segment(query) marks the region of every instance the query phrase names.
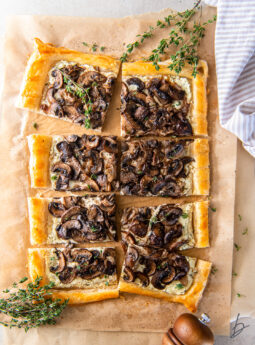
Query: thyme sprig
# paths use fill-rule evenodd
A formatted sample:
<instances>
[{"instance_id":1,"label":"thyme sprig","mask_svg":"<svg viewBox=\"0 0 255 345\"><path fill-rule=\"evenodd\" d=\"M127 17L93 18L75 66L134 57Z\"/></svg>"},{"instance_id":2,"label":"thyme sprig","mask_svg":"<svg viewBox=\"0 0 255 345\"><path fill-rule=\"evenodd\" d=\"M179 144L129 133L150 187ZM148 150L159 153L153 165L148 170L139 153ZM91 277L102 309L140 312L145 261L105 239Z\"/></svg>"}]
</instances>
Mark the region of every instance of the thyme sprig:
<instances>
[{"instance_id":1,"label":"thyme sprig","mask_svg":"<svg viewBox=\"0 0 255 345\"><path fill-rule=\"evenodd\" d=\"M59 70L63 76L63 80L65 84L66 91L75 95L79 97L84 105L85 105L85 113L84 111L85 117L85 128L89 129L90 127L91 129L90 116L91 112L92 114L92 102L89 94L90 88L91 87L85 88L84 88L80 85L71 79L66 73L59 69Z\"/></svg>"},{"instance_id":2,"label":"thyme sprig","mask_svg":"<svg viewBox=\"0 0 255 345\"><path fill-rule=\"evenodd\" d=\"M68 299L63 302L59 299L54 300L51 298L52 292L50 291L54 286L53 282L42 286L40 283L43 277L37 277L34 282L28 283L25 288L19 288L20 285L29 279L25 277L17 283L14 283L11 290L7 289L2 292L7 296L0 299L0 312L10 317L9 321L1 321L0 324L6 327L13 328L13 327L22 328L27 332L29 329L38 327L46 324L50 325L55 324L57 319L65 308L68 302Z\"/></svg>"},{"instance_id":3,"label":"thyme sprig","mask_svg":"<svg viewBox=\"0 0 255 345\"><path fill-rule=\"evenodd\" d=\"M192 74L195 78L198 72L197 68L199 60L198 51L198 47L203 36L204 38L206 26L216 20L216 16L206 22L200 24L200 22L194 22L191 28L189 26L190 20L196 13L201 0L198 0L192 9L165 17L163 21L158 20L156 26L150 26L149 31L145 31L143 35L137 35L138 40L126 46L126 50L123 54L120 59L123 62L127 61L128 57L133 51L136 48L143 44L144 40L152 36L154 32L157 28L164 28L172 26L173 27L167 38L161 39L157 47L153 49L150 56L145 61L151 61L157 71L160 69L159 63L162 57L170 46L180 47L171 57L172 62L167 66L172 72L172 70L179 74L186 63L193 66L193 70ZM188 38L184 41L187 34Z\"/></svg>"}]
</instances>

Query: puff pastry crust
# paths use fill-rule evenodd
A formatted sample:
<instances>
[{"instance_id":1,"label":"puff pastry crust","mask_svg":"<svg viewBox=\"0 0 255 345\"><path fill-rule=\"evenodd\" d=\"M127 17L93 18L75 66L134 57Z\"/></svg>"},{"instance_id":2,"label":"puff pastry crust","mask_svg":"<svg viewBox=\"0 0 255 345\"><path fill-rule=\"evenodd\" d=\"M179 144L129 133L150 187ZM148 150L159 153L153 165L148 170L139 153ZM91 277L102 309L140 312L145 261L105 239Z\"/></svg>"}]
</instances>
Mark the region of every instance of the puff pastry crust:
<instances>
[{"instance_id":1,"label":"puff pastry crust","mask_svg":"<svg viewBox=\"0 0 255 345\"><path fill-rule=\"evenodd\" d=\"M79 304L93 302L102 300L106 299L117 298L119 297L119 291L116 283L111 285L99 288L98 287L86 289L79 288L69 289L52 289L52 297L55 298L65 299L69 298L69 304ZM49 282L46 264L46 260L49 255L50 249L37 249L28 249L28 268L31 280L33 280L39 276L43 277L41 284L45 284Z\"/></svg>"},{"instance_id":2,"label":"puff pastry crust","mask_svg":"<svg viewBox=\"0 0 255 345\"><path fill-rule=\"evenodd\" d=\"M144 207L138 208L132 207L124 209L121 220L121 227L122 241L126 244L133 244L145 246L152 246L156 248L165 248L171 250L177 249L182 250L194 247L199 248L204 248L209 246L208 215L208 201L201 201L188 204L165 204L153 207Z\"/></svg>"},{"instance_id":3,"label":"puff pastry crust","mask_svg":"<svg viewBox=\"0 0 255 345\"><path fill-rule=\"evenodd\" d=\"M28 144L30 152L30 169L31 187L36 188L45 188L50 187L56 190L68 190L77 191L82 190L90 192L110 192L118 189L117 174L117 154L118 150L116 137L112 136L105 137L84 135L80 137L75 135L67 136L49 136L33 134L28 137Z\"/></svg>"},{"instance_id":4,"label":"puff pastry crust","mask_svg":"<svg viewBox=\"0 0 255 345\"><path fill-rule=\"evenodd\" d=\"M206 61L200 60L198 68L199 72L195 79L192 75L192 68L188 66L184 68L179 75L167 68L171 61L171 59L158 64L161 68L157 71L153 65L149 62L140 61L123 63L122 70L122 79L124 83L122 91L122 101L123 105L122 109L121 124L122 136L157 135L173 135L177 136L198 135L207 136L207 107L206 86L208 74L208 69ZM170 104L174 100L183 101L183 95L180 90L186 91L186 99L188 99L189 111L184 110L190 125L185 124L180 132L180 124L177 120L179 129L175 128L175 124L169 129L169 119L166 120L165 127L162 123L157 126L153 125L154 117L151 124L146 125L146 121L150 121L150 114L146 113L142 114L142 110L138 111L130 117L130 115L135 109L134 103L144 106L148 102L154 105L153 100L148 101L148 97L159 97L155 105L160 111L161 123L162 121L162 113L166 114L164 107ZM130 99L133 103L126 107L128 88L131 93ZM170 83L170 87L175 94L171 93L167 94L166 81ZM146 90L148 91L146 100L140 92ZM156 78L163 80L163 84L156 82ZM163 106L157 107L160 102L160 95ZM140 78L139 86L134 80ZM167 112L171 112L175 113L175 109L169 110L168 108ZM146 85L145 89L141 83ZM165 92L165 95L160 92ZM185 106L187 105L185 100Z\"/></svg>"},{"instance_id":5,"label":"puff pastry crust","mask_svg":"<svg viewBox=\"0 0 255 345\"><path fill-rule=\"evenodd\" d=\"M209 145L207 139L187 139L185 140L134 140L130 142L122 142L121 171L120 175L121 189L121 194L126 195L130 195L157 196L161 195L175 197L191 195L208 195L210 186L209 171Z\"/></svg>"},{"instance_id":6,"label":"puff pastry crust","mask_svg":"<svg viewBox=\"0 0 255 345\"><path fill-rule=\"evenodd\" d=\"M44 115L46 114L41 107L41 102L45 90L45 85L49 80L49 72L59 61L63 61L66 63L75 63L81 66L87 66L94 71L99 67L101 72L107 74L111 73L111 77L115 80L117 76L120 66L120 61L109 56L103 56L83 53L61 47L56 47L51 44L43 43L40 39L36 38L34 40L34 50L28 61L17 104L18 108L23 108L38 112ZM61 116L62 119L73 122L79 122L66 116ZM104 113L102 121L98 126L91 128L100 129L104 119ZM51 113L49 113L50 116L58 117ZM108 81L110 85L112 79ZM109 91L109 96L112 94Z\"/></svg>"},{"instance_id":7,"label":"puff pastry crust","mask_svg":"<svg viewBox=\"0 0 255 345\"><path fill-rule=\"evenodd\" d=\"M92 195L80 197L78 196L70 196L58 198L28 198L28 205L30 229L30 241L32 245L72 243L89 243L113 241L116 239L115 210L115 198L113 193L109 195ZM74 214L75 213L75 217L80 219L78 223L74 222L70 223L71 218ZM72 211L75 207L76 211ZM67 215L71 213L70 217Z\"/></svg>"},{"instance_id":8,"label":"puff pastry crust","mask_svg":"<svg viewBox=\"0 0 255 345\"><path fill-rule=\"evenodd\" d=\"M121 278L119 284L120 292L125 292L144 295L147 296L163 299L169 302L174 302L183 304L184 306L192 312L196 312L204 290L207 284L211 269L212 263L198 259L196 265L196 273L194 276L193 282L190 288L184 294L180 295L172 295L160 290L156 291L149 290L146 287L140 286L134 283L127 282Z\"/></svg>"}]
</instances>

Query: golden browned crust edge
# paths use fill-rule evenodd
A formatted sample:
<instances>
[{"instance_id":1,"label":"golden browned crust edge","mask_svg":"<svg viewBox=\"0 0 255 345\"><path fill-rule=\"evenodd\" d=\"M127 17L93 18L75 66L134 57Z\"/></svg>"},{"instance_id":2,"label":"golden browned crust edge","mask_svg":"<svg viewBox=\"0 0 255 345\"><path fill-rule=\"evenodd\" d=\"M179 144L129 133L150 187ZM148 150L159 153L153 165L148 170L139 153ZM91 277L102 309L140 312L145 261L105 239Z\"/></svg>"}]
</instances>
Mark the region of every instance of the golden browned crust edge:
<instances>
[{"instance_id":1,"label":"golden browned crust edge","mask_svg":"<svg viewBox=\"0 0 255 345\"><path fill-rule=\"evenodd\" d=\"M208 139L195 139L192 145L191 146L191 154L195 161L193 165L196 168L207 168L209 165L209 146Z\"/></svg>"},{"instance_id":2,"label":"golden browned crust edge","mask_svg":"<svg viewBox=\"0 0 255 345\"><path fill-rule=\"evenodd\" d=\"M193 188L192 195L198 195L207 196L209 195L210 183L210 173L209 168L197 168L199 169L194 169L192 178L193 180Z\"/></svg>"},{"instance_id":3,"label":"golden browned crust edge","mask_svg":"<svg viewBox=\"0 0 255 345\"><path fill-rule=\"evenodd\" d=\"M161 291L153 291L137 285L134 283L126 283L121 277L119 284L119 288L120 292L127 292L131 293L144 295L162 299L166 300L170 302L175 302L183 304L184 306L192 312L195 312L201 299L208 280L212 263L198 259L196 265L197 273L195 274L193 283L189 290L185 294L181 295L171 295L165 292Z\"/></svg>"},{"instance_id":4,"label":"golden browned crust edge","mask_svg":"<svg viewBox=\"0 0 255 345\"><path fill-rule=\"evenodd\" d=\"M197 74L196 78L192 77L193 93L193 97L192 118L192 122L191 120L194 135L198 135L205 136L208 134L207 131L207 89L208 67L206 61L200 60L198 68L202 72Z\"/></svg>"},{"instance_id":5,"label":"golden browned crust edge","mask_svg":"<svg viewBox=\"0 0 255 345\"><path fill-rule=\"evenodd\" d=\"M30 241L32 245L39 245L47 243L47 239L48 229L47 227L48 223L48 203L47 199L37 198L28 198L29 223L30 225Z\"/></svg>"},{"instance_id":6,"label":"golden browned crust edge","mask_svg":"<svg viewBox=\"0 0 255 345\"><path fill-rule=\"evenodd\" d=\"M27 63L26 69L17 103L17 107L30 109L38 112L45 83L46 82L48 73L52 66L58 61L62 60L76 62L82 64L87 64L100 67L112 71L117 76L120 66L120 61L112 57L104 55L99 55L87 54L62 47L56 47L48 43L43 43L40 39L36 38L34 40L34 50Z\"/></svg>"},{"instance_id":7,"label":"golden browned crust edge","mask_svg":"<svg viewBox=\"0 0 255 345\"><path fill-rule=\"evenodd\" d=\"M52 297L62 299L62 300L69 299L69 304L79 304L93 302L102 300L106 299L117 298L119 297L119 290L117 286L112 287L108 287L104 289L97 289L89 291L82 289L56 289L52 290ZM28 266L29 276L33 282L37 277L43 277L41 284L45 284L50 282L46 276L45 267L45 258L47 254L47 249L37 248L28 248Z\"/></svg>"},{"instance_id":8,"label":"golden browned crust edge","mask_svg":"<svg viewBox=\"0 0 255 345\"><path fill-rule=\"evenodd\" d=\"M198 248L202 248L209 247L209 237L208 216L208 205L209 205L208 201L199 201L201 202L196 202L192 205L194 205L193 214L193 223L195 242L195 247Z\"/></svg>"},{"instance_id":9,"label":"golden browned crust edge","mask_svg":"<svg viewBox=\"0 0 255 345\"><path fill-rule=\"evenodd\" d=\"M38 135L34 134L27 137L28 139L28 143L30 154L29 169L30 171L31 187L36 188L45 188L51 186L49 174L49 163L50 151L52 143L52 137L43 135Z\"/></svg>"}]
</instances>

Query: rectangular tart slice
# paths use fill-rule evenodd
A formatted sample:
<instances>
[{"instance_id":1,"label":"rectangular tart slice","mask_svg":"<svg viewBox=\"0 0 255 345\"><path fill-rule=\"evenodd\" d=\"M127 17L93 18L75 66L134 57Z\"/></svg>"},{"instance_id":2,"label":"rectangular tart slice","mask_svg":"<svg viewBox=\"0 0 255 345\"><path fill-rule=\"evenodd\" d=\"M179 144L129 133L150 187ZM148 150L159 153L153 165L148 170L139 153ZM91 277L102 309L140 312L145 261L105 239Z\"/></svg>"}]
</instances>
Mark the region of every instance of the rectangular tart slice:
<instances>
[{"instance_id":1,"label":"rectangular tart slice","mask_svg":"<svg viewBox=\"0 0 255 345\"><path fill-rule=\"evenodd\" d=\"M120 61L111 57L83 53L61 47L57 48L51 44L46 44L36 38L34 41L34 51L28 61L23 82L18 101L18 107L38 112L44 115L51 116L97 130L101 130L109 104L111 99L113 86L119 71Z\"/></svg>"},{"instance_id":2,"label":"rectangular tart slice","mask_svg":"<svg viewBox=\"0 0 255 345\"><path fill-rule=\"evenodd\" d=\"M57 198L29 198L28 202L30 229L30 240L32 245L68 243L103 242L112 241L116 240L115 210L116 206L114 193L109 195L87 196L69 196Z\"/></svg>"},{"instance_id":3,"label":"rectangular tart slice","mask_svg":"<svg viewBox=\"0 0 255 345\"><path fill-rule=\"evenodd\" d=\"M114 298L118 297L116 266L116 260L115 249L111 248L103 248L99 247L93 248L67 248L28 249L28 261L29 273L32 280L39 276L43 277L42 283L54 282L54 290L53 296L70 299L70 303L79 303L90 302L110 298Z\"/></svg>"},{"instance_id":4,"label":"rectangular tart slice","mask_svg":"<svg viewBox=\"0 0 255 345\"><path fill-rule=\"evenodd\" d=\"M131 142L122 142L121 171L120 176L121 190L121 194L126 195L157 196L161 196L178 197L190 195L208 195L209 191L209 147L207 139L187 139L185 140L135 140Z\"/></svg>"},{"instance_id":5,"label":"rectangular tart slice","mask_svg":"<svg viewBox=\"0 0 255 345\"><path fill-rule=\"evenodd\" d=\"M196 135L207 135L207 109L206 86L208 71L207 65L205 61L200 61L198 67L198 74L194 77L192 73L192 67L185 67L178 75L167 67L171 61L169 60L158 64L160 68L157 71L151 62L138 61L136 62L124 63L122 67L122 85L121 100L122 104L121 109L121 136L128 137L149 135L164 136L175 136L180 137Z\"/></svg>"},{"instance_id":6,"label":"rectangular tart slice","mask_svg":"<svg viewBox=\"0 0 255 345\"><path fill-rule=\"evenodd\" d=\"M111 136L105 137L90 135L76 136L78 135L60 136L31 135L27 138L30 151L30 168L31 186L35 188L39 187L43 188L50 187L58 191L64 191L68 190L77 191L82 190L96 192L110 192L118 189L117 172L116 174L117 156L118 150L116 137Z\"/></svg>"},{"instance_id":7,"label":"rectangular tart slice","mask_svg":"<svg viewBox=\"0 0 255 345\"><path fill-rule=\"evenodd\" d=\"M208 218L208 201L202 201L186 204L168 204L152 207L142 207L138 208L132 207L124 209L121 220L121 230L122 240L126 245L131 244L135 244L144 246L163 247L169 250L173 250L178 249L183 250L194 247L199 248L209 247Z\"/></svg>"},{"instance_id":8,"label":"rectangular tart slice","mask_svg":"<svg viewBox=\"0 0 255 345\"><path fill-rule=\"evenodd\" d=\"M209 262L168 251L164 249L154 249L147 247L139 247L131 244L127 250L119 284L120 291L150 296L164 299L171 302L176 302L184 304L190 311L195 312L207 283L211 268L211 263Z\"/></svg>"}]
</instances>

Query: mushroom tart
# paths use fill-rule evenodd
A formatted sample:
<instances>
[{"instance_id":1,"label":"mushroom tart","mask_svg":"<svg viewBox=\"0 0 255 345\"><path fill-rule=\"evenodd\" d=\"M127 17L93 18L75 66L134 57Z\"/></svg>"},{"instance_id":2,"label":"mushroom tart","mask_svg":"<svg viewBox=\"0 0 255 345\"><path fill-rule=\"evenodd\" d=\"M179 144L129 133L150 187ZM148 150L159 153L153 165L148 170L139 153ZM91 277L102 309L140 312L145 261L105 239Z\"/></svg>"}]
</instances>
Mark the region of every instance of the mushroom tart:
<instances>
[{"instance_id":1,"label":"mushroom tart","mask_svg":"<svg viewBox=\"0 0 255 345\"><path fill-rule=\"evenodd\" d=\"M109 195L89 196L74 196L72 195L59 198L29 198L28 203L30 227L30 240L32 245L70 243L82 243L107 242L116 240L115 210L116 208L114 193Z\"/></svg>"},{"instance_id":2,"label":"mushroom tart","mask_svg":"<svg viewBox=\"0 0 255 345\"><path fill-rule=\"evenodd\" d=\"M174 198L189 195L208 195L209 191L209 148L207 139L199 139L189 140L165 140L161 141L157 140L136 140L129 142L122 142L121 171L120 176L121 190L121 194L126 195L157 196L168 196Z\"/></svg>"},{"instance_id":3,"label":"mushroom tart","mask_svg":"<svg viewBox=\"0 0 255 345\"><path fill-rule=\"evenodd\" d=\"M209 247L208 220L208 201L201 201L188 204L166 204L154 207L142 207L138 208L132 207L124 209L121 220L121 232L122 240L127 247L130 244L135 244L141 246L149 246L157 248L165 248L169 250L174 250L178 249L183 250L194 247L199 248Z\"/></svg>"},{"instance_id":4,"label":"mushroom tart","mask_svg":"<svg viewBox=\"0 0 255 345\"><path fill-rule=\"evenodd\" d=\"M199 301L201 298L209 276L211 268L211 263L206 261L186 256L163 249L155 249L148 247L142 247L134 245L130 245L127 250L119 284L120 291L150 296L164 299L170 302L178 302L183 304L192 312L196 311Z\"/></svg>"},{"instance_id":5,"label":"mushroom tart","mask_svg":"<svg viewBox=\"0 0 255 345\"><path fill-rule=\"evenodd\" d=\"M41 248L29 249L28 258L29 271L31 279L35 279L38 276L42 276L44 284L50 281L55 283L53 293L53 297L70 298L69 303L77 303L90 302L110 298L114 298L118 297L115 249L98 247L94 248L72 248L72 246L68 246L64 248ZM66 289L61 291L62 288Z\"/></svg>"},{"instance_id":6,"label":"mushroom tart","mask_svg":"<svg viewBox=\"0 0 255 345\"><path fill-rule=\"evenodd\" d=\"M196 78L192 77L192 68L184 68L178 76L174 71L170 71L168 67L170 61L160 62L158 71L150 62L139 61L131 63L124 63L122 68L121 115L121 126L122 136L127 137L150 135L182 137L196 135L207 135L207 112L206 85L208 70L207 65L205 61L200 61Z\"/></svg>"},{"instance_id":7,"label":"mushroom tart","mask_svg":"<svg viewBox=\"0 0 255 345\"><path fill-rule=\"evenodd\" d=\"M116 169L118 148L116 137L112 136L104 137L85 134L81 136L76 135L60 136L30 135L28 141L30 152L30 174L32 187L50 187L58 191L64 191L68 190L75 191L104 192L109 192L118 190L118 185Z\"/></svg>"},{"instance_id":8,"label":"mushroom tart","mask_svg":"<svg viewBox=\"0 0 255 345\"><path fill-rule=\"evenodd\" d=\"M88 129L101 130L104 122L111 98L114 84L120 67L120 62L112 57L88 54L62 48L57 48L50 44L46 44L36 38L34 41L35 46L34 51L29 59L18 102L19 107L24 108L38 112L44 115L50 116L81 125Z\"/></svg>"}]
</instances>

